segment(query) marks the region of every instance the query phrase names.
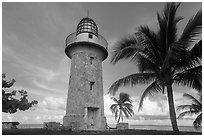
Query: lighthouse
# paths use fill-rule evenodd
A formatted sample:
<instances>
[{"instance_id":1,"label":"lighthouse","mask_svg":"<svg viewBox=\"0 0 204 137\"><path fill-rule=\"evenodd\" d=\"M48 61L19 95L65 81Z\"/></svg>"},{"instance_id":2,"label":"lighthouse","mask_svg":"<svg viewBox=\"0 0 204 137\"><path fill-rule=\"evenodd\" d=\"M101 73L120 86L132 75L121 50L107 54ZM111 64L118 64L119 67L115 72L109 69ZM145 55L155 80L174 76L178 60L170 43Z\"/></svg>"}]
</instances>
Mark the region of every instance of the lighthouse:
<instances>
[{"instance_id":1,"label":"lighthouse","mask_svg":"<svg viewBox=\"0 0 204 137\"><path fill-rule=\"evenodd\" d=\"M68 86L68 90L66 110L66 114L63 119L63 125L65 129L78 130L102 130L106 128L106 119L104 115L104 109L103 88L102 65L103 61L107 58L108 54L107 48L108 44L104 37L99 34L97 25L91 18L88 17L81 19L77 26L76 32L69 35L66 39L66 45L65 52L67 56L71 59L71 66Z\"/></svg>"}]
</instances>

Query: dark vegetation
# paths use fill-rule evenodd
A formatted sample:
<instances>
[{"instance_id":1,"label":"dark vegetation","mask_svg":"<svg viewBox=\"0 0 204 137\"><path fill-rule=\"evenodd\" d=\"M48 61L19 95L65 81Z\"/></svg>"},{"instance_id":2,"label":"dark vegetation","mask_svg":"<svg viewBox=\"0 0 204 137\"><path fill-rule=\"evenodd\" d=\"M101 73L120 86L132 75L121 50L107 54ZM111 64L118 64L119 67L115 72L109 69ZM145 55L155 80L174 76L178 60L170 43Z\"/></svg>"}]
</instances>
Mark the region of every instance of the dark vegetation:
<instances>
[{"instance_id":1,"label":"dark vegetation","mask_svg":"<svg viewBox=\"0 0 204 137\"><path fill-rule=\"evenodd\" d=\"M34 105L38 103L38 101L34 100L30 102L28 101L27 96L27 91L23 90L19 90L7 91L8 88L12 87L15 82L15 80L13 79L9 81L6 81L6 75L4 74L2 74L2 112L9 113L14 113L18 111L18 110L23 111L27 110L33 106ZM17 93L19 93L19 98L15 97L17 96Z\"/></svg>"},{"instance_id":2,"label":"dark vegetation","mask_svg":"<svg viewBox=\"0 0 204 137\"><path fill-rule=\"evenodd\" d=\"M178 110L185 110L179 114L178 118L182 118L187 115L193 115L193 114L197 115L196 119L194 120L193 125L196 129L202 128L202 93L199 93L198 99L193 96L189 94L185 93L183 96L191 100L192 102L192 104L187 104L178 106L177 109Z\"/></svg>"},{"instance_id":3,"label":"dark vegetation","mask_svg":"<svg viewBox=\"0 0 204 137\"><path fill-rule=\"evenodd\" d=\"M177 24L184 18L176 15L177 11L181 3L167 3L164 8L161 14L157 13L158 26L158 30L154 31L145 25L139 27L136 32L131 35L119 40L114 46L112 52L111 63L115 64L123 60L127 60L134 64L138 67L139 71L135 73L122 78L114 82L109 89L109 93L114 95L120 87L131 86L136 86L140 84L148 84L147 88L146 88L141 97L138 111L142 109L143 102L145 97L150 95L152 96L157 93L162 93L167 95L169 107L169 113L172 126L174 133L179 133L174 103L173 91L173 84L180 86L184 86L195 89L200 93L202 89L201 76L202 78L202 41L201 37L202 27L202 10L199 10L188 22L180 36L177 35Z\"/></svg>"}]
</instances>

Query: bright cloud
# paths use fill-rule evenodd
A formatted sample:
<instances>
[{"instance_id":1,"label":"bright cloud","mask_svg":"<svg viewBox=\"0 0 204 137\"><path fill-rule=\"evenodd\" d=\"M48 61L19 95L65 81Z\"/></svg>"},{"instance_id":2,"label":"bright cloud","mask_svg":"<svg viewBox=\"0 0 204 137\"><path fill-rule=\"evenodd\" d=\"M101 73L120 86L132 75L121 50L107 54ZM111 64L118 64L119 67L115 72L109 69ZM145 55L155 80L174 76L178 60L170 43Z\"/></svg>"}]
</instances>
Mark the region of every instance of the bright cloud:
<instances>
[{"instance_id":1,"label":"bright cloud","mask_svg":"<svg viewBox=\"0 0 204 137\"><path fill-rule=\"evenodd\" d=\"M108 94L104 96L104 114L107 115L112 115L112 113L109 108L110 108L110 106L114 103L112 99L111 101L111 98Z\"/></svg>"},{"instance_id":2,"label":"bright cloud","mask_svg":"<svg viewBox=\"0 0 204 137\"><path fill-rule=\"evenodd\" d=\"M17 121L21 123L30 123L41 124L44 122L54 121L63 123L62 122L63 117L65 114L65 108L66 102L65 98L59 97L54 97L48 96L50 97L45 97L43 101L39 101L37 106L35 106L30 109L26 111L19 111L13 114L2 113L3 122L4 121Z\"/></svg>"},{"instance_id":3,"label":"bright cloud","mask_svg":"<svg viewBox=\"0 0 204 137\"><path fill-rule=\"evenodd\" d=\"M144 100L143 104L143 108L138 113L139 99L141 97L137 96L131 96L131 98L133 101L132 106L133 104L133 110L135 114L133 117L131 117L128 119L125 118L124 121L128 122L129 124L134 123L144 124L144 123L148 124L152 123L162 125L162 124L166 125L165 124L169 125L170 124L169 117L169 108L167 99L164 94L164 96L159 99L155 100L147 96ZM109 108L114 103L111 99L111 98L108 94L104 96L104 109L108 124L114 124L116 121L114 117L114 114L112 114ZM176 106L187 103L189 101L182 97L183 93L175 93L175 106ZM196 117L194 116L188 116L184 118L188 118L189 120L191 119ZM179 124L182 125L182 120L178 120L180 121ZM179 113L181 112L177 112L177 116ZM167 120L166 121L166 122L163 121ZM152 121L154 120L155 122Z\"/></svg>"},{"instance_id":4,"label":"bright cloud","mask_svg":"<svg viewBox=\"0 0 204 137\"><path fill-rule=\"evenodd\" d=\"M39 102L38 107L42 109L55 110L65 110L66 102L66 98L58 97L53 97L49 96L51 97L45 97L44 100Z\"/></svg>"},{"instance_id":5,"label":"bright cloud","mask_svg":"<svg viewBox=\"0 0 204 137\"><path fill-rule=\"evenodd\" d=\"M146 97L144 100L143 107L141 111L140 110L139 114L146 115L167 115L168 113L168 106L167 102L162 100L158 101L152 101L148 98L150 97ZM163 105L161 106L159 106L158 102L162 102Z\"/></svg>"},{"instance_id":6,"label":"bright cloud","mask_svg":"<svg viewBox=\"0 0 204 137\"><path fill-rule=\"evenodd\" d=\"M168 107L167 102L162 101L161 99L161 102L163 102L163 106L158 105L158 102L156 101L151 101L147 96L144 100L143 105L143 109L141 111L137 112L139 104L138 97L139 96L132 96L131 98L134 100L138 100L131 103L133 104L133 108L135 115L167 115L168 111ZM104 98L104 106L105 110L104 110L106 115L112 115L112 114L109 108L110 108L110 107L114 102L112 101L110 96L109 95L105 95Z\"/></svg>"}]
</instances>

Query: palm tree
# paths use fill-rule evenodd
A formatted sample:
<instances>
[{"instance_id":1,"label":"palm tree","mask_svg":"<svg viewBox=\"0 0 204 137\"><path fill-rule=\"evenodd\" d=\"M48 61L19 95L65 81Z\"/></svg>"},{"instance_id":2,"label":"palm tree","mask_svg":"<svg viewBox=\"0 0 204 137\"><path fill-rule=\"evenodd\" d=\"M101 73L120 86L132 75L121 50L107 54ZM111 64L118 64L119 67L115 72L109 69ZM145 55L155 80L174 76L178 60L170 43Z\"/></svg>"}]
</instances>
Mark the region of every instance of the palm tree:
<instances>
[{"instance_id":1,"label":"palm tree","mask_svg":"<svg viewBox=\"0 0 204 137\"><path fill-rule=\"evenodd\" d=\"M194 122L193 123L194 127L197 129L202 126L202 95L200 92L199 95L198 93L199 97L197 100L196 98L189 94L185 93L183 96L188 98L188 99L192 100L192 104L188 105L181 105L177 107L177 110L187 110L179 114L178 118L181 118L185 116L186 115L190 115L194 114L198 115Z\"/></svg>"},{"instance_id":2,"label":"palm tree","mask_svg":"<svg viewBox=\"0 0 204 137\"><path fill-rule=\"evenodd\" d=\"M125 93L120 93L119 95L119 99L115 98L116 97L111 97L115 103L111 105L110 110L111 110L114 115L115 113L115 119L117 119L118 117L117 124L120 122L121 119L123 122L123 114L125 114L126 118L129 118L129 116L133 116L134 114L133 109L132 111L132 107L133 107L131 103L132 103L132 99L131 101L129 94Z\"/></svg>"},{"instance_id":3,"label":"palm tree","mask_svg":"<svg viewBox=\"0 0 204 137\"><path fill-rule=\"evenodd\" d=\"M201 64L202 50L202 39L196 44L193 45L196 41L200 35L202 30L202 12L200 9L195 16L191 18L185 27L182 34L178 39L177 34L177 23L183 19L182 17L177 17L176 12L180 4L172 3L167 3L165 6L162 14L157 13L157 17L159 26L158 31L156 32L152 30L147 26L140 26L137 32L118 41L113 48L113 53L111 59L111 63L114 64L122 60L129 60L138 66L139 72L122 78L114 82L109 89L109 93L114 95L117 92L119 87L128 86L135 86L139 84L149 84L145 91L143 93L140 100L139 107L138 111L142 109L143 101L146 96L151 95L159 92L163 93L167 92L168 101L169 105L169 110L172 127L175 134L179 134L176 118L173 96L173 92L172 85L174 84L181 85L194 88L200 91L202 86L196 77L198 76L202 77L202 68Z\"/></svg>"}]
</instances>

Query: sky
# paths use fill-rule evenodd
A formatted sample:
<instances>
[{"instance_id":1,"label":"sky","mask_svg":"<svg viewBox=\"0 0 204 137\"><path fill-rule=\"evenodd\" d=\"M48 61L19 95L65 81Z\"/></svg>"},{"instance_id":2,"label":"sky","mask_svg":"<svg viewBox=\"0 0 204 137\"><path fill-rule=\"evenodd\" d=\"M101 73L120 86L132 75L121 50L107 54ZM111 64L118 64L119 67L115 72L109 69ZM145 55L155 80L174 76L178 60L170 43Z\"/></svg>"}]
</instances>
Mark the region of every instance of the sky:
<instances>
[{"instance_id":1,"label":"sky","mask_svg":"<svg viewBox=\"0 0 204 137\"><path fill-rule=\"evenodd\" d=\"M22 3L4 2L2 5L2 73L6 73L7 81L13 78L17 81L9 91L13 90L22 89L28 91L28 100L37 100L39 104L26 111L20 111L14 114L10 114L2 113L2 121L18 121L23 124L41 124L44 122L54 121L62 123L62 119L65 114L66 101L68 90L68 82L69 78L71 61L65 54L65 38L71 33L76 31L76 26L82 18L87 16L87 10L89 10L89 15L96 23L99 29L99 33L106 38L108 45L108 58L102 63L103 67L103 81L105 114L108 124L115 124L116 121L109 108L113 102L110 98L111 97L108 93L108 89L112 83L120 78L137 72L137 67L128 61L122 61L115 65L110 64L111 50L113 46L119 39L136 31L137 27L141 25L147 25L155 31L158 27L156 15L158 11L160 14L165 4L166 3L156 2L146 2L142 3L136 2L108 2L97 2L93 3L87 2L79 3L63 2L55 3L35 3L31 2L27 3ZM152 97L146 97L144 103L142 111L137 111L140 98L147 85L139 85L133 88L129 87L119 89L118 93L122 92L129 93L133 102L133 108L135 115L129 119L124 120L130 124L142 125L170 125L167 98L165 94L158 94ZM178 25L178 36L188 21L198 10L202 8L202 3L191 3L183 2L179 7L177 15L185 17ZM196 91L182 87L173 86L175 106L191 102L182 97L183 93L187 92L194 95ZM178 125L187 125L191 126L194 116L178 120ZM179 112L176 112L178 117Z\"/></svg>"}]
</instances>

